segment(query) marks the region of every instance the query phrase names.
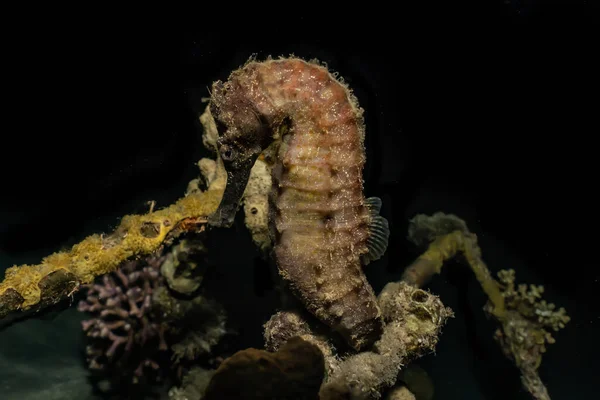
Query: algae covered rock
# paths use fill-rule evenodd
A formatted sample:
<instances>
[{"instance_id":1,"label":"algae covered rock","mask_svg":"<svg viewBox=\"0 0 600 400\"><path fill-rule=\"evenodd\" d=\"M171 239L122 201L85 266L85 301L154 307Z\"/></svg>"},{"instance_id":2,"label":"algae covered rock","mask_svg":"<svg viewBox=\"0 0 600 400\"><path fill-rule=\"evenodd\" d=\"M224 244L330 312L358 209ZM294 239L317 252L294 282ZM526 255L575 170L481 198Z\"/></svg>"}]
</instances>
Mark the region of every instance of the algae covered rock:
<instances>
[{"instance_id":1,"label":"algae covered rock","mask_svg":"<svg viewBox=\"0 0 600 400\"><path fill-rule=\"evenodd\" d=\"M317 400L319 388L322 382L325 373L323 356L320 350L314 345L298 337L291 339L275 353L251 348L238 352L223 362L209 384L203 399L208 400L250 399L309 400Z\"/></svg>"}]
</instances>

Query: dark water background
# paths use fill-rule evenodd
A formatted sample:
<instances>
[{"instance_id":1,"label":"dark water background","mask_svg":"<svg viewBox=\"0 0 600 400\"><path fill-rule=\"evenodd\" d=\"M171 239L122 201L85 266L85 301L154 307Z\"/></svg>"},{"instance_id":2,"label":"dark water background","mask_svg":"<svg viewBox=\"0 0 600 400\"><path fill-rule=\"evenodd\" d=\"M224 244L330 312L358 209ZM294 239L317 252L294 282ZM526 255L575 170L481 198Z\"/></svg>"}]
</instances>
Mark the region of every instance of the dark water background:
<instances>
[{"instance_id":1,"label":"dark water background","mask_svg":"<svg viewBox=\"0 0 600 400\"><path fill-rule=\"evenodd\" d=\"M366 270L377 291L388 281L399 279L403 268L419 255L405 239L409 217L439 210L460 215L477 235L490 270L515 268L518 281L545 285L547 299L566 308L572 319L545 356L540 373L554 399L591 398L597 392L599 319L597 294L600 289L597 249L597 176L598 92L594 87L597 19L592 1L493 1L481 2L365 7L356 12L348 5L322 3L302 17L296 4L282 5L273 19L253 7L252 13L205 9L172 19L158 13L150 17L143 12L126 17L112 9L70 17L65 13L29 15L2 39L4 113L0 151L0 267L37 262L44 256L73 244L92 233L112 231L123 214L145 212L148 199L164 207L183 195L187 182L198 175L194 164L203 154L197 117L202 110L200 101L212 81L223 78L255 52L261 57L291 54L325 61L346 79L366 111L368 163L365 172L365 192L383 199L383 214L390 220L392 235L387 255ZM485 299L470 271L455 265L448 268L428 287L457 313L446 326L436 353L419 361L435 381L436 399L525 399L516 370L492 340L493 327L480 311ZM0 399L89 399L91 394L82 357L81 315L72 307L51 319L31 319L0 331ZM261 346L261 326L278 306L267 273L240 220L232 230L214 233L211 255L220 262L217 272L206 284L215 286L241 334L239 347Z\"/></svg>"}]
</instances>

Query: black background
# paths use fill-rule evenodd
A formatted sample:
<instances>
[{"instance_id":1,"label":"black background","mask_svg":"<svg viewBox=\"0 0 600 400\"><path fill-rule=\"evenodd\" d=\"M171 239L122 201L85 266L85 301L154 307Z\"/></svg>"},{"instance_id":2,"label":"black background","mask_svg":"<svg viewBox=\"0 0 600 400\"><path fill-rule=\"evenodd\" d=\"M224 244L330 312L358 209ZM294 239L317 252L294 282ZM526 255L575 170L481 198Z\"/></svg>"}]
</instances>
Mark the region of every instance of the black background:
<instances>
[{"instance_id":1,"label":"black background","mask_svg":"<svg viewBox=\"0 0 600 400\"><path fill-rule=\"evenodd\" d=\"M125 16L121 10L101 10L29 16L3 36L3 122L0 149L0 250L8 264L35 263L44 255L72 245L92 232L110 232L124 213L145 213L148 199L164 207L183 195L187 182L198 174L194 163L203 155L198 118L212 81L222 79L254 53L260 58L290 54L324 61L348 81L366 112L368 161L365 171L365 194L383 198L383 214L390 220L392 235L387 255L367 270L375 289L399 277L404 267L419 254L405 239L408 220L417 213L450 212L461 216L478 235L489 269L515 268L520 281L545 284L549 300L565 306L573 319L549 350L540 372L555 399L586 398L585 391L593 394L599 318L595 293L600 289L597 254L597 176L598 92L595 87L598 40L593 36L597 26L592 1L491 1L481 2L359 4L283 3L272 6L272 15L250 3L243 10L232 4L210 4L176 18L143 9ZM437 354L421 361L436 383L437 398L488 399L523 398L517 373L491 340L493 328L480 311L485 300L470 272L454 264L430 285L457 314L444 331ZM240 346L260 346L260 326L276 306L266 271L240 222L231 232L217 232L215 255L220 264L214 280L223 285L224 300L244 333Z\"/></svg>"}]
</instances>

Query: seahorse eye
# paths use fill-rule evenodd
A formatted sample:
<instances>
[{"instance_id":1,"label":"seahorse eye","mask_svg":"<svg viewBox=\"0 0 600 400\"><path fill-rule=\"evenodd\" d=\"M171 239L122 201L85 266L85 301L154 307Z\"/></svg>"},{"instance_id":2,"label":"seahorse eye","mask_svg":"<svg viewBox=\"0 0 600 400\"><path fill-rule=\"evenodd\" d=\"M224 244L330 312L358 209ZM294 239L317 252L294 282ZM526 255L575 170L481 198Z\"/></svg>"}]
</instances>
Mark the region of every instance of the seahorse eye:
<instances>
[{"instance_id":1,"label":"seahorse eye","mask_svg":"<svg viewBox=\"0 0 600 400\"><path fill-rule=\"evenodd\" d=\"M220 152L221 156L224 161L232 161L235 157L236 152L235 151L231 146L224 144L220 146Z\"/></svg>"}]
</instances>

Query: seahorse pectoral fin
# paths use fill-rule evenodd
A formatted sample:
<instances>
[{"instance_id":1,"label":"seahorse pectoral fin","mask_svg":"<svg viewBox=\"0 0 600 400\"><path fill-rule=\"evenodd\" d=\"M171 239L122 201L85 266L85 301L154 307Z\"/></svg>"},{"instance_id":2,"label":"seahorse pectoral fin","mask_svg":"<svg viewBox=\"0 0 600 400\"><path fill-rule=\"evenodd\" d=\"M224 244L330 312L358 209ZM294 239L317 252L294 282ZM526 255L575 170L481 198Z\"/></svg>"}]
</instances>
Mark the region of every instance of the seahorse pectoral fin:
<instances>
[{"instance_id":1,"label":"seahorse pectoral fin","mask_svg":"<svg viewBox=\"0 0 600 400\"><path fill-rule=\"evenodd\" d=\"M363 265L367 265L372 261L374 261L382 257L388 246L389 237L390 233L388 221L383 217L380 214L382 203L381 199L377 197L371 197L366 199L366 204L370 212L371 220L369 227L370 234L367 242L368 252L362 256L361 260Z\"/></svg>"},{"instance_id":2,"label":"seahorse pectoral fin","mask_svg":"<svg viewBox=\"0 0 600 400\"><path fill-rule=\"evenodd\" d=\"M220 204L217 210L208 217L208 224L215 227L221 227L226 228L232 226L235 218L236 213L240 205L250 174L253 165L256 160L257 156L248 159L242 163L235 166L225 163L225 168L227 172L227 181L224 193Z\"/></svg>"}]
</instances>

